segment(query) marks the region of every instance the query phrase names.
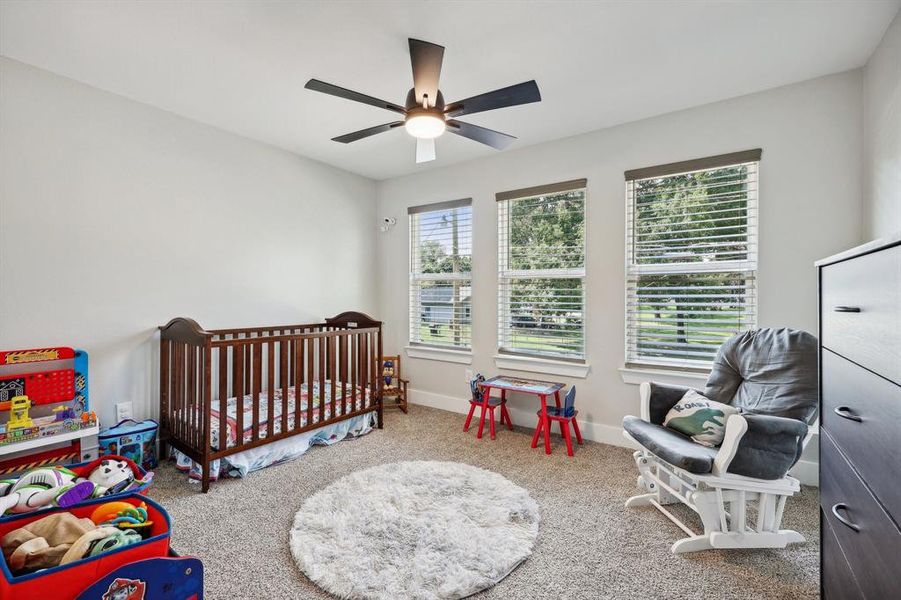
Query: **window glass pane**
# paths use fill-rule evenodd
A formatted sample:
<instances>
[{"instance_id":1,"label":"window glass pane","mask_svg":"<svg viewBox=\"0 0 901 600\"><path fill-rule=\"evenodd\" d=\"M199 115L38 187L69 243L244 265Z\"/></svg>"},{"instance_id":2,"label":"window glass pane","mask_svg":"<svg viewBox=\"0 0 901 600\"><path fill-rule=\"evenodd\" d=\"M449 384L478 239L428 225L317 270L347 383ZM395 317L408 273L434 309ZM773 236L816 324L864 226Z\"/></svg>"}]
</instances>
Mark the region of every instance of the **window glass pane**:
<instances>
[{"instance_id":1,"label":"window glass pane","mask_svg":"<svg viewBox=\"0 0 901 600\"><path fill-rule=\"evenodd\" d=\"M579 189L541 196L498 201L499 229L499 292L498 325L499 350L558 358L581 359L585 357L583 284L585 260L585 226L584 215L585 189Z\"/></svg>"},{"instance_id":2,"label":"window glass pane","mask_svg":"<svg viewBox=\"0 0 901 600\"><path fill-rule=\"evenodd\" d=\"M724 340L735 333L753 327L756 301L753 274L746 272L705 272L701 273L678 273L662 275L642 275L630 280L628 290L627 324L630 331L630 354L633 361L652 360L666 362L709 363Z\"/></svg>"},{"instance_id":3,"label":"window glass pane","mask_svg":"<svg viewBox=\"0 0 901 600\"><path fill-rule=\"evenodd\" d=\"M584 355L583 290L583 280L579 278L569 279L547 278L518 278L504 281L502 295L506 298L507 310L500 311L506 320L502 331L501 348L510 351L566 357L580 357Z\"/></svg>"},{"instance_id":4,"label":"window glass pane","mask_svg":"<svg viewBox=\"0 0 901 600\"><path fill-rule=\"evenodd\" d=\"M541 269L579 268L584 265L584 189L566 193L512 201L509 210L509 270Z\"/></svg>"},{"instance_id":5,"label":"window glass pane","mask_svg":"<svg viewBox=\"0 0 901 600\"><path fill-rule=\"evenodd\" d=\"M471 278L472 258L471 254L472 216L471 205L460 207L417 212L410 215L411 262L410 273L410 342L467 349L471 344Z\"/></svg>"},{"instance_id":6,"label":"window glass pane","mask_svg":"<svg viewBox=\"0 0 901 600\"><path fill-rule=\"evenodd\" d=\"M757 200L758 162L752 162L686 173L627 181L627 241L626 362L650 365L708 367L721 343L732 334L756 327Z\"/></svg>"},{"instance_id":7,"label":"window glass pane","mask_svg":"<svg viewBox=\"0 0 901 600\"><path fill-rule=\"evenodd\" d=\"M752 165L737 165L731 167L636 181L634 191L634 212L633 251L637 264L673 263L747 260L752 243L751 234L755 222L749 213L748 192L756 192L756 168Z\"/></svg>"}]
</instances>

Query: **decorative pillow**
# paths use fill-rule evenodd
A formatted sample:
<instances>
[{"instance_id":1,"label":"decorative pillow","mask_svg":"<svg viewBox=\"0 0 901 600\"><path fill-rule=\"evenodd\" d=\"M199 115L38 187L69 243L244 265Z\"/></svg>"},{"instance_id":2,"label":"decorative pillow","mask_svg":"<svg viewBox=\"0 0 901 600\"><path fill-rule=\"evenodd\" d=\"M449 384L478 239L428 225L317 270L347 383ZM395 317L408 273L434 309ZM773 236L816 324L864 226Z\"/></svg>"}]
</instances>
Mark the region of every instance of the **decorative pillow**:
<instances>
[{"instance_id":1,"label":"decorative pillow","mask_svg":"<svg viewBox=\"0 0 901 600\"><path fill-rule=\"evenodd\" d=\"M696 442L705 446L714 447L719 446L723 442L725 431L725 423L729 416L740 412L736 407L710 400L692 389L683 394L682 399L673 406L667 414L664 421L665 426L690 437Z\"/></svg>"}]
</instances>

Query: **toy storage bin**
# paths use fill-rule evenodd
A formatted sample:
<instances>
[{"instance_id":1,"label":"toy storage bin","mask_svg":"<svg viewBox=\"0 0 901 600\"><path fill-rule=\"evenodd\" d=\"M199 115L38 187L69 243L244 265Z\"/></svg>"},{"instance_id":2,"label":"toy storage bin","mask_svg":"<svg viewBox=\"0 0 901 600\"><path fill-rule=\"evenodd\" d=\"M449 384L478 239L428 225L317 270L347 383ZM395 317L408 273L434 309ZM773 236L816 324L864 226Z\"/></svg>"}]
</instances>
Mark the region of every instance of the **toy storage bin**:
<instances>
[{"instance_id":1,"label":"toy storage bin","mask_svg":"<svg viewBox=\"0 0 901 600\"><path fill-rule=\"evenodd\" d=\"M98 437L99 451L103 453L125 456L138 463L147 470L154 469L158 466L157 453L157 437L159 426L155 420L149 419L139 422L126 418L110 428L102 430Z\"/></svg>"},{"instance_id":2,"label":"toy storage bin","mask_svg":"<svg viewBox=\"0 0 901 600\"><path fill-rule=\"evenodd\" d=\"M106 455L92 461L79 463L74 465L68 465L64 467L71 470L82 476L86 477L94 467L94 465L99 464L101 460L109 459L125 461L129 466L138 479L143 479L147 476L147 472L139 465L127 458L115 455ZM121 499L126 496L136 494L143 494L151 485L153 481L148 481L139 486L120 493L109 494L98 499L108 502ZM9 514L7 515L0 515L0 523L21 516L16 514ZM26 514L30 515L39 515L43 516L50 507L40 509ZM0 600L5 600L1 595Z\"/></svg>"},{"instance_id":3,"label":"toy storage bin","mask_svg":"<svg viewBox=\"0 0 901 600\"><path fill-rule=\"evenodd\" d=\"M152 500L141 495L132 493L115 499L137 505L146 502L149 520L153 521L150 537L143 541L90 558L37 572L13 577L4 559L0 556L0 599L11 599L71 600L100 579L128 564L146 559L168 557L170 553L170 519L164 508ZM97 506L111 500L106 496L66 509L60 508L14 516L0 523L0 538L11 531L55 512L69 512L78 517L89 517Z\"/></svg>"}]
</instances>

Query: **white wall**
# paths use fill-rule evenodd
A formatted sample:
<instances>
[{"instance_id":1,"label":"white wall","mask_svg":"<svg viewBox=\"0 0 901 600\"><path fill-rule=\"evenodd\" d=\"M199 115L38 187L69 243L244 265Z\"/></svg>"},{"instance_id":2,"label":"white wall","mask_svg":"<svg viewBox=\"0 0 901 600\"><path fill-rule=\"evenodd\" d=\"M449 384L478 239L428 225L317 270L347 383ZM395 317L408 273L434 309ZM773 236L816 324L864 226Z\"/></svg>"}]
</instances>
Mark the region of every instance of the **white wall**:
<instances>
[{"instance_id":1,"label":"white wall","mask_svg":"<svg viewBox=\"0 0 901 600\"><path fill-rule=\"evenodd\" d=\"M868 240L885 236L901 231L901 12L887 30L881 42L865 67L863 76L864 180L864 238Z\"/></svg>"},{"instance_id":2,"label":"white wall","mask_svg":"<svg viewBox=\"0 0 901 600\"><path fill-rule=\"evenodd\" d=\"M623 171L630 169L759 147L763 149L760 177L759 322L760 326L787 326L817 331L815 260L860 243L861 73L853 71L498 155L492 158L386 181L378 184L379 216L397 216L400 225L379 238L382 274L382 315L387 323L386 352L400 352L406 344L408 307L407 292L408 242L405 207L472 196L474 220L473 325L473 369L490 375L497 372L493 360L496 349L496 192L587 176L587 353L591 368L587 379L568 381L578 385L580 414L595 437L616 442L622 416L637 413L637 386L623 384L618 370L624 358L624 259L625 216ZM468 392L464 379L467 366L419 359L407 359L405 367L419 401L463 410ZM534 401L519 397L512 401L521 424L534 425Z\"/></svg>"},{"instance_id":3,"label":"white wall","mask_svg":"<svg viewBox=\"0 0 901 600\"><path fill-rule=\"evenodd\" d=\"M350 309L376 312L377 300L374 293L375 189L371 181L4 58L0 58L0 349L69 344L89 351L91 398L104 423L112 423L116 401L133 400L138 417L155 413L158 384L156 328L175 316L191 316L208 328L305 322Z\"/></svg>"}]
</instances>

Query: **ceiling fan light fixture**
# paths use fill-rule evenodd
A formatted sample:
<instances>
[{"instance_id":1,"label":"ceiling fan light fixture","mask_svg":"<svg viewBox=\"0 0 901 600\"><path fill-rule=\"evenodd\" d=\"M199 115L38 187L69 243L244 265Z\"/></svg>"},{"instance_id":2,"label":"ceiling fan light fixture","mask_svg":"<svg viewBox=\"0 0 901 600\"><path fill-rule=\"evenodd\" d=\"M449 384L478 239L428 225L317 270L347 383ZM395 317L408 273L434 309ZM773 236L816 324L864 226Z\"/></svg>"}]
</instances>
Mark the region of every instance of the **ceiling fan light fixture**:
<instances>
[{"instance_id":1,"label":"ceiling fan light fixture","mask_svg":"<svg viewBox=\"0 0 901 600\"><path fill-rule=\"evenodd\" d=\"M426 110L419 111L411 111L405 120L404 125L407 132L412 136L418 139L433 139L438 137L443 134L446 129L446 125L443 116L435 112Z\"/></svg>"}]
</instances>

